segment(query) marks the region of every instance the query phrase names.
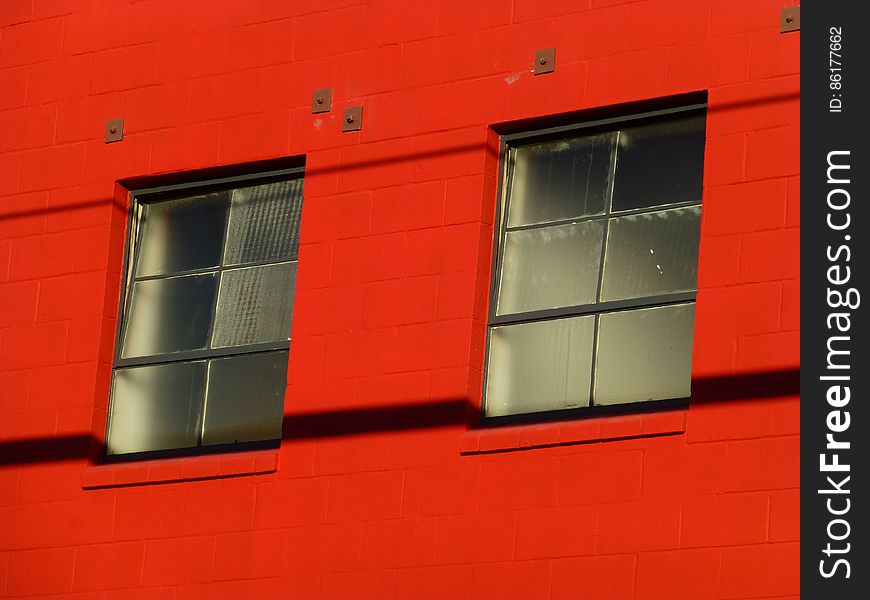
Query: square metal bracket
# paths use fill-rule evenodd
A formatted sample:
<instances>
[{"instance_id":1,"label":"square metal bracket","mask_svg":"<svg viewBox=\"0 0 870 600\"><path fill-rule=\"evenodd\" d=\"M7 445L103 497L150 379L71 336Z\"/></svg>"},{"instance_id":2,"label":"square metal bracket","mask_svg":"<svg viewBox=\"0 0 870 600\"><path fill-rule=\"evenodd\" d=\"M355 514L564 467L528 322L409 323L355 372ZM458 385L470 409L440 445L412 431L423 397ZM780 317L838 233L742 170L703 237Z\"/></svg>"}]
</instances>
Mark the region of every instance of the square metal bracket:
<instances>
[{"instance_id":1,"label":"square metal bracket","mask_svg":"<svg viewBox=\"0 0 870 600\"><path fill-rule=\"evenodd\" d=\"M786 33L800 30L800 5L781 8L780 16L780 33Z\"/></svg>"},{"instance_id":2,"label":"square metal bracket","mask_svg":"<svg viewBox=\"0 0 870 600\"><path fill-rule=\"evenodd\" d=\"M344 132L357 131L362 129L363 106L356 106L354 107L349 107L345 109L342 121L342 131Z\"/></svg>"},{"instance_id":3,"label":"square metal bracket","mask_svg":"<svg viewBox=\"0 0 870 600\"><path fill-rule=\"evenodd\" d=\"M538 75L555 71L555 48L548 48L536 51L533 68L534 75Z\"/></svg>"},{"instance_id":4,"label":"square metal bracket","mask_svg":"<svg viewBox=\"0 0 870 600\"><path fill-rule=\"evenodd\" d=\"M107 120L105 134L105 143L120 142L123 138L124 120L122 117L117 119Z\"/></svg>"},{"instance_id":5,"label":"square metal bracket","mask_svg":"<svg viewBox=\"0 0 870 600\"><path fill-rule=\"evenodd\" d=\"M314 90L312 97L312 106L311 113L315 114L327 112L331 111L332 95L332 88L326 88Z\"/></svg>"}]
</instances>

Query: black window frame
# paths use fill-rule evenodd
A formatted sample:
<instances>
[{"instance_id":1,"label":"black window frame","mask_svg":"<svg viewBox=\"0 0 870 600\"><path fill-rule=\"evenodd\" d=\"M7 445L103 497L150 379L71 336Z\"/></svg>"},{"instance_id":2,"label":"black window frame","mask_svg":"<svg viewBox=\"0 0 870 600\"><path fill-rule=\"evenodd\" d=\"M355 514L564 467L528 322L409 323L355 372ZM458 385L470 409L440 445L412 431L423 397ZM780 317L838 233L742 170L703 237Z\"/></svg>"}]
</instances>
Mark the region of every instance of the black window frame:
<instances>
[{"instance_id":1,"label":"black window frame","mask_svg":"<svg viewBox=\"0 0 870 600\"><path fill-rule=\"evenodd\" d=\"M277 351L290 351L290 340L175 352L171 353L127 358L122 357L124 337L134 282L205 273L221 273L232 268L245 268L276 264L287 261L257 261L226 268L222 263L213 268L193 269L166 274L138 277L134 275L135 261L141 239L137 227L144 205L164 201L180 200L191 195L199 195L297 179L304 182L305 169L304 165L223 176L213 175L182 182L130 189L122 267L122 276L115 333L102 457L104 463L127 462L175 457L194 456L279 448L282 438L222 444L202 445L200 431L197 445L192 447L162 449L109 455L108 448L114 397L114 387L111 382L117 369L168 364ZM222 252L225 245L229 222L224 226ZM212 310L213 314L220 296L216 291ZM209 326L209 340L214 328L214 320ZM289 262L298 262L298 256Z\"/></svg>"},{"instance_id":2,"label":"black window frame","mask_svg":"<svg viewBox=\"0 0 870 600\"><path fill-rule=\"evenodd\" d=\"M611 131L624 124L648 124L678 116L707 115L708 104L705 99L661 108L616 110L614 115L586 120L573 120L569 123L521 130L500 134L497 197L485 343L479 425L484 426L546 422L687 408L692 396L606 405L594 405L590 394L590 406L492 416L488 415L486 408L492 331L494 327L526 323L543 322L564 318L597 315L627 310L696 303L698 290L641 297L501 315L497 314L505 244L508 231L531 230L565 224L595 221L604 221L604 228L599 270L603 274L606 243L610 222L614 218L667 210L702 206L702 199L612 212L612 202L607 204L602 214L564 219L507 228L507 217L509 213L513 156L517 143L529 144L569 138L581 133L591 135ZM597 344L593 344L591 386L594 390ZM597 296L600 295L603 276L599 276ZM596 318L594 334L596 340L600 321Z\"/></svg>"}]
</instances>

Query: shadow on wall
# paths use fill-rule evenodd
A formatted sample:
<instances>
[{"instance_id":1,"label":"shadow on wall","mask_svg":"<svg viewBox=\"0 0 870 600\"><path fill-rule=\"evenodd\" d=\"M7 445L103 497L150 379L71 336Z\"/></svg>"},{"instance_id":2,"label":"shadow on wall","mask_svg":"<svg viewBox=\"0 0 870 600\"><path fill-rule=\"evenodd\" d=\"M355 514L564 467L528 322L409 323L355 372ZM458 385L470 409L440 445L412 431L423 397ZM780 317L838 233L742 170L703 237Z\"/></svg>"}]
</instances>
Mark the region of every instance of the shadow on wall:
<instances>
[{"instance_id":1,"label":"shadow on wall","mask_svg":"<svg viewBox=\"0 0 870 600\"><path fill-rule=\"evenodd\" d=\"M305 173L306 177L332 174L339 171L346 172L402 162L413 162L469 152L475 152L486 149L492 151L483 139L480 143L444 147L424 152L414 152L398 151L369 160L343 160L340 166L334 166L318 168L306 168ZM715 103L707 108L708 115L732 110L746 109L754 106L799 100L800 96L799 91L789 93L754 97L731 102ZM0 221L32 217L58 211L80 210L105 206L109 198L76 203L62 204L58 206L5 212L0 207ZM241 168L246 172L270 170L269 163L276 162L268 160L247 164L198 170L194 172L198 179L206 179L214 177L229 176ZM159 185L166 185L175 182L189 180L191 173L182 172L127 180L123 182L130 188L140 187L144 184L150 187L156 185L155 179L160 179ZM596 109L587 109L579 112L576 117L572 115L557 115L546 120L561 123L572 120L588 120L596 118ZM524 121L511 125L511 130L530 126ZM508 129L494 128L497 133L506 133ZM536 126L546 125L539 119L535 119ZM121 210L126 211L127 207L116 203ZM607 111L613 112L614 107L607 107Z\"/></svg>"},{"instance_id":2,"label":"shadow on wall","mask_svg":"<svg viewBox=\"0 0 870 600\"><path fill-rule=\"evenodd\" d=\"M479 422L479 409L464 399L457 399L409 405L399 405L371 408L359 408L284 416L282 439L289 440L329 438L387 431L416 430L458 425ZM762 400L799 394L799 368L743 374L693 379L691 404ZM30 438L0 441L0 465L7 465L78 460L91 456L94 445L101 447L103 442L88 434L80 434L49 438Z\"/></svg>"}]
</instances>

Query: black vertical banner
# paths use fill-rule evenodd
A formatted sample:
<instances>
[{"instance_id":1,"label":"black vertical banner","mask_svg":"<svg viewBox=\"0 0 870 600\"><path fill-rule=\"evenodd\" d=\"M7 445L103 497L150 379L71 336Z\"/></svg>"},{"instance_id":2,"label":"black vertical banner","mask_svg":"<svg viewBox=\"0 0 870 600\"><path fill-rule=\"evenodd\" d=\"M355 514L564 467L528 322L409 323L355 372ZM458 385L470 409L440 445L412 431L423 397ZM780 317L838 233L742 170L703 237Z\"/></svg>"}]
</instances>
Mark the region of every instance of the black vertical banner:
<instances>
[{"instance_id":1,"label":"black vertical banner","mask_svg":"<svg viewBox=\"0 0 870 600\"><path fill-rule=\"evenodd\" d=\"M867 530L867 486L870 439L868 383L870 379L870 360L867 352L869 295L866 285L868 268L867 238L870 234L868 142L870 101L867 72L870 65L870 22L866 21L867 3L842 0L806 0L801 7L801 394L801 589L804 599L866 599L870 583L870 534Z\"/></svg>"}]
</instances>

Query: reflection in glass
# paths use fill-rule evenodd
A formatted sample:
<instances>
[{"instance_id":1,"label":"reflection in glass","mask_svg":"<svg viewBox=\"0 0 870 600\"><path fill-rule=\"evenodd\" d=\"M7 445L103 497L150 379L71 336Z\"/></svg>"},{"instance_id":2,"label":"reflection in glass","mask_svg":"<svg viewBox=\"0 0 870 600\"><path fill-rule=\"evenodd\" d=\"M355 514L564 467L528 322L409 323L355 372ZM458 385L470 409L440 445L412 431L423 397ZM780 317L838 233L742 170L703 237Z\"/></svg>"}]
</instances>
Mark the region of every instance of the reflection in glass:
<instances>
[{"instance_id":1,"label":"reflection in glass","mask_svg":"<svg viewBox=\"0 0 870 600\"><path fill-rule=\"evenodd\" d=\"M289 340L293 310L293 291L295 287L296 263L282 263L273 265L228 270L223 272L217 310L212 346L216 348L284 340Z\"/></svg>"},{"instance_id":2,"label":"reflection in glass","mask_svg":"<svg viewBox=\"0 0 870 600\"><path fill-rule=\"evenodd\" d=\"M282 432L283 402L287 379L288 351L261 353L210 360L203 437L203 445L279 439Z\"/></svg>"},{"instance_id":3,"label":"reflection in glass","mask_svg":"<svg viewBox=\"0 0 870 600\"><path fill-rule=\"evenodd\" d=\"M298 251L298 238L302 204L302 179L295 179L262 185L240 188L233 191L227 242L224 258L225 265L236 265L246 263L295 259Z\"/></svg>"},{"instance_id":4,"label":"reflection in glass","mask_svg":"<svg viewBox=\"0 0 870 600\"><path fill-rule=\"evenodd\" d=\"M201 416L205 386L206 363L201 361L119 369L114 374L111 412L107 443L107 454L119 454L196 446L201 425Z\"/></svg>"},{"instance_id":5,"label":"reflection in glass","mask_svg":"<svg viewBox=\"0 0 870 600\"><path fill-rule=\"evenodd\" d=\"M136 270L137 277L172 273L189 270L214 267L219 265L229 202L229 192L220 192L175 200L142 204L141 229Z\"/></svg>"},{"instance_id":6,"label":"reflection in glass","mask_svg":"<svg viewBox=\"0 0 870 600\"><path fill-rule=\"evenodd\" d=\"M486 409L487 417L588 406L591 374L594 327L594 316L587 316L498 327L493 327L490 332L490 343L487 373Z\"/></svg>"},{"instance_id":7,"label":"reflection in glass","mask_svg":"<svg viewBox=\"0 0 870 600\"><path fill-rule=\"evenodd\" d=\"M122 358L134 357L206 348L212 309L217 286L217 275L208 274L139 281L134 284L123 343Z\"/></svg>"},{"instance_id":8,"label":"reflection in glass","mask_svg":"<svg viewBox=\"0 0 870 600\"><path fill-rule=\"evenodd\" d=\"M600 318L593 403L597 405L606 405L640 401L690 397L694 312L694 303L602 314Z\"/></svg>"},{"instance_id":9,"label":"reflection in glass","mask_svg":"<svg viewBox=\"0 0 870 600\"><path fill-rule=\"evenodd\" d=\"M653 212L611 219L609 223L601 300L606 301L641 297L697 289L697 262L700 226L700 207L685 208Z\"/></svg>"},{"instance_id":10,"label":"reflection in glass","mask_svg":"<svg viewBox=\"0 0 870 600\"><path fill-rule=\"evenodd\" d=\"M616 133L600 135L526 145L517 148L513 167L509 213L507 223L508 227L548 222L602 213L610 193L612 156L614 152Z\"/></svg>"},{"instance_id":11,"label":"reflection in glass","mask_svg":"<svg viewBox=\"0 0 870 600\"><path fill-rule=\"evenodd\" d=\"M664 122L628 127L620 131L618 144L615 183L613 191L613 210L618 211L678 202L700 202L702 190L705 132L705 115L696 115L672 118Z\"/></svg>"},{"instance_id":12,"label":"reflection in glass","mask_svg":"<svg viewBox=\"0 0 870 600\"><path fill-rule=\"evenodd\" d=\"M601 220L507 232L503 262L497 311L499 315L591 303L596 299L601 248L604 226Z\"/></svg>"}]
</instances>

